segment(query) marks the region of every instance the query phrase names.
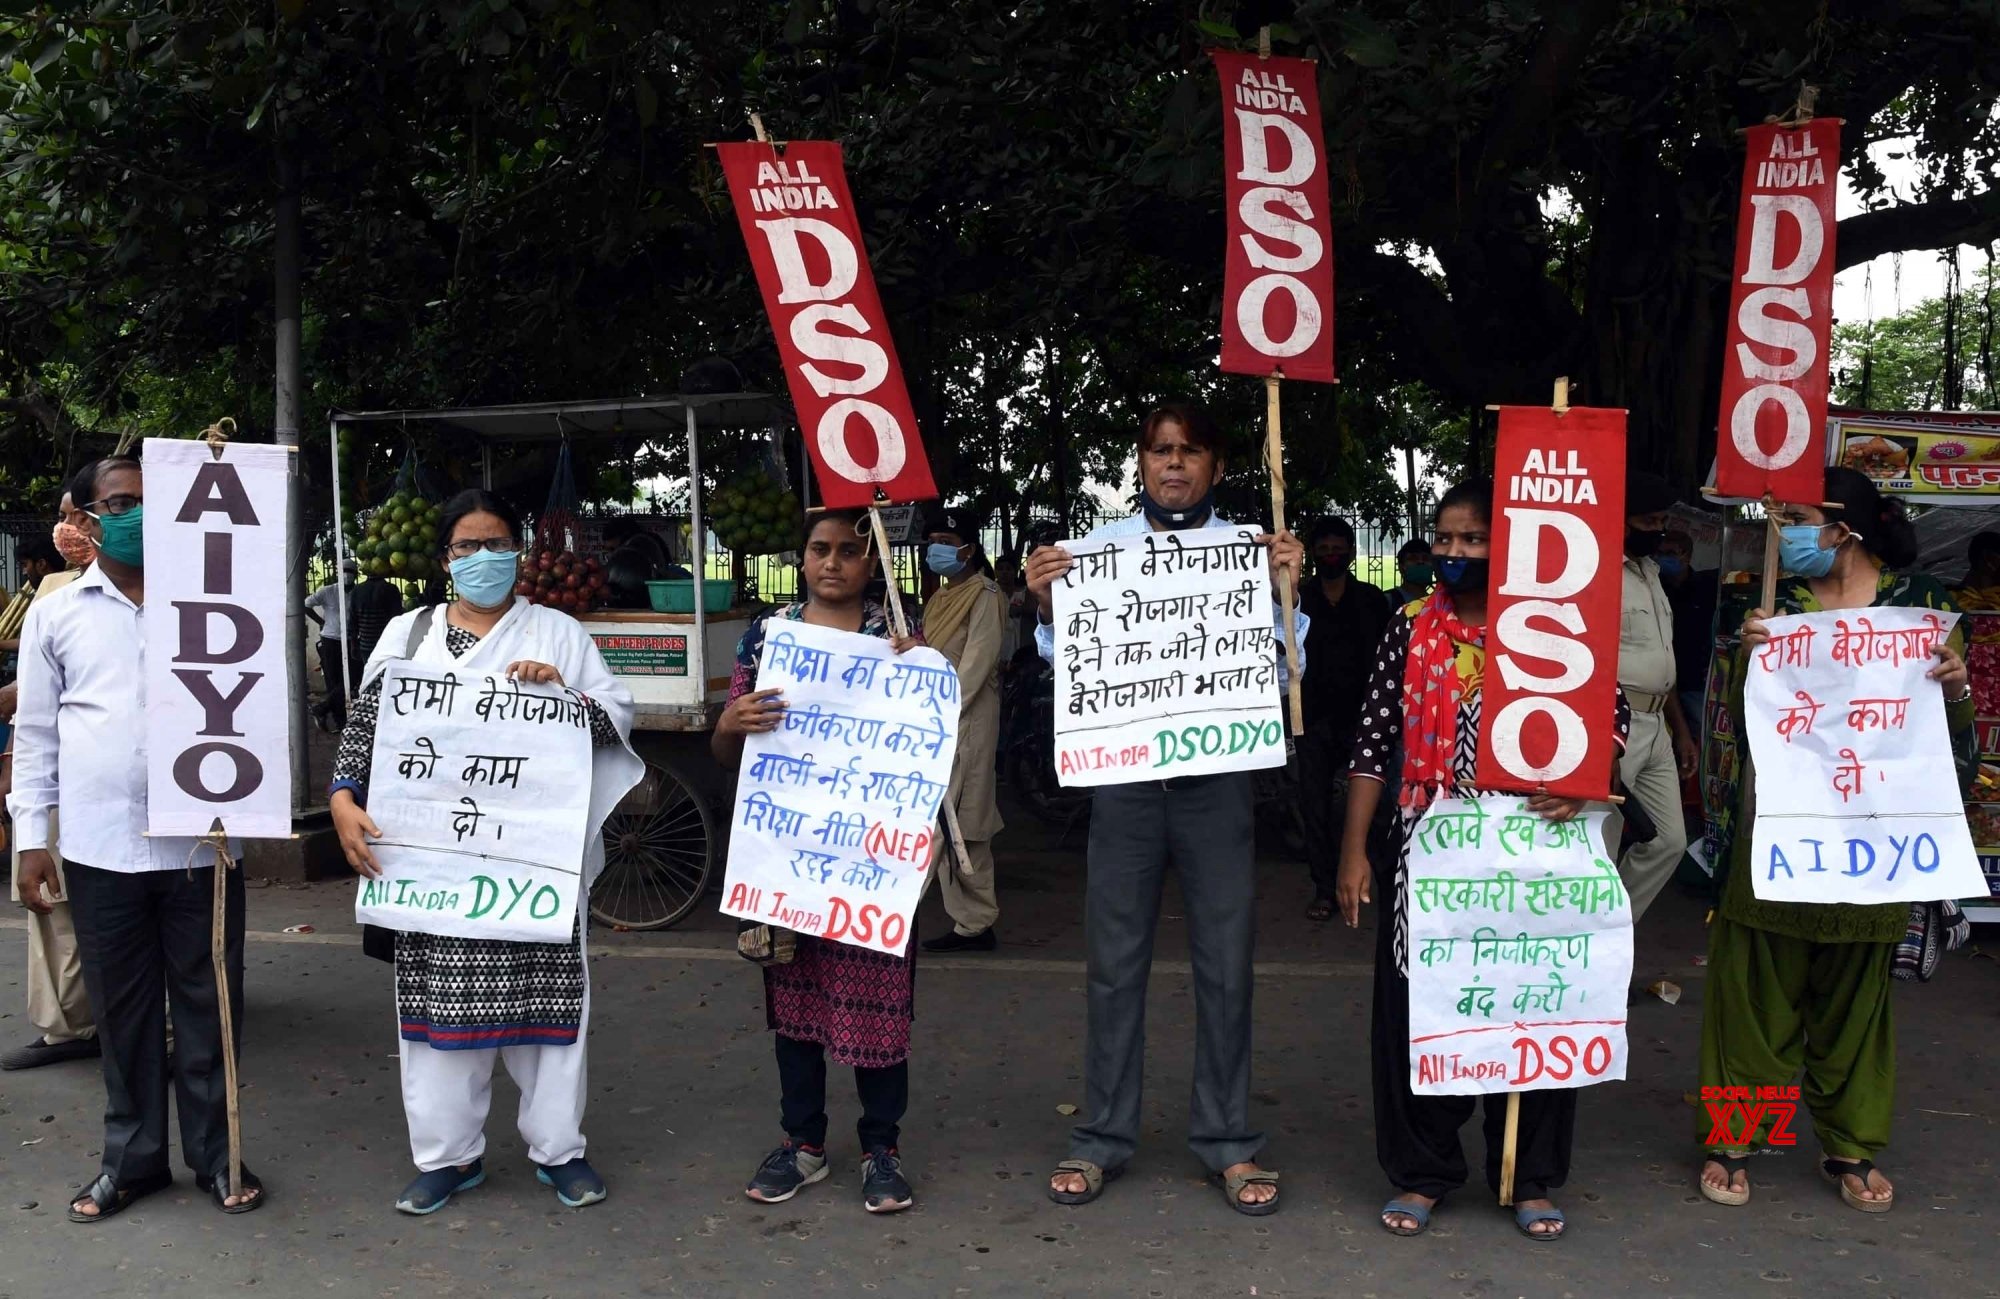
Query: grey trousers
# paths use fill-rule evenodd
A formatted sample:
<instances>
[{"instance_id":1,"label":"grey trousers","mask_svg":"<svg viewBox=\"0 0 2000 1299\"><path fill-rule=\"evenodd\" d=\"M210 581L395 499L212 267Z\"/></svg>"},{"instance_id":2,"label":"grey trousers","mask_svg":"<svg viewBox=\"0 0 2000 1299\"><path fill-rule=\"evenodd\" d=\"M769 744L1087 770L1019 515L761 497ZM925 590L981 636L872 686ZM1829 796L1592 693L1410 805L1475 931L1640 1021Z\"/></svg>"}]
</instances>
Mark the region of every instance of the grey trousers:
<instances>
[{"instance_id":1,"label":"grey trousers","mask_svg":"<svg viewBox=\"0 0 2000 1299\"><path fill-rule=\"evenodd\" d=\"M1145 1002L1162 891L1169 862L1177 871L1185 903L1195 988L1197 1023L1189 1129L1189 1146L1214 1172L1253 1159L1265 1137L1250 1128L1248 1110L1251 1047L1255 887L1252 777L1244 772L1218 776L1100 787L1095 793L1088 848L1086 919L1088 954L1088 1020L1085 1065L1086 1120L1072 1131L1071 1156L1109 1169L1125 1164L1134 1152L1140 1120L1145 1051Z\"/></svg>"}]
</instances>

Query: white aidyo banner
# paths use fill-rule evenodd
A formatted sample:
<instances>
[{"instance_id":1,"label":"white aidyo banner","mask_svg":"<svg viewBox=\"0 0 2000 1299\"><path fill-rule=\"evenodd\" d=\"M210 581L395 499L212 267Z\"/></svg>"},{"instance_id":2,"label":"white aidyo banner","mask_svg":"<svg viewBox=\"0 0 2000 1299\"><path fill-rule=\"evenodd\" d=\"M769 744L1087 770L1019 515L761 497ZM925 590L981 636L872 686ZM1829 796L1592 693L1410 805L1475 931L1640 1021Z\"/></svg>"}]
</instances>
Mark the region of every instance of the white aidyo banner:
<instances>
[{"instance_id":1,"label":"white aidyo banner","mask_svg":"<svg viewBox=\"0 0 2000 1299\"><path fill-rule=\"evenodd\" d=\"M1764 900L1864 904L1929 901L1986 895L1986 887L1965 817L1940 688L1925 676L1960 615L1924 608L1874 607L1771 618L1769 641L1753 651L1745 675L1745 725L1755 766L1755 809L1750 866L1754 895Z\"/></svg>"},{"instance_id":2,"label":"white aidyo banner","mask_svg":"<svg viewBox=\"0 0 2000 1299\"><path fill-rule=\"evenodd\" d=\"M1061 542L1075 563L1052 587L1055 693L1055 763L1061 785L1093 786L1280 766L1287 760L1266 552L1254 528L1233 526L1147 533L1123 538Z\"/></svg>"},{"instance_id":3,"label":"white aidyo banner","mask_svg":"<svg viewBox=\"0 0 2000 1299\"><path fill-rule=\"evenodd\" d=\"M228 442L217 453L202 440L147 439L143 454L147 507L143 521L147 607L144 726L148 774L148 833L157 836L205 835L219 822L229 835L240 838L286 838L292 834L289 687L284 649L287 492L294 452L279 446Z\"/></svg>"},{"instance_id":4,"label":"white aidyo banner","mask_svg":"<svg viewBox=\"0 0 2000 1299\"><path fill-rule=\"evenodd\" d=\"M767 624L756 687L783 690L784 720L774 731L746 736L732 813L722 912L819 938L902 955L938 844L940 807L949 784L958 738L960 691L956 672L940 652L923 646L898 655L888 640L773 617Z\"/></svg>"},{"instance_id":5,"label":"white aidyo banner","mask_svg":"<svg viewBox=\"0 0 2000 1299\"><path fill-rule=\"evenodd\" d=\"M1439 798L1414 829L1408 854L1408 954L1411 1086L1417 1094L1463 1094L1580 1087L1625 1078L1627 996L1633 959L1630 902L1613 864L1599 852L1607 810L1601 803L1568 822L1553 823L1530 811L1520 795Z\"/></svg>"},{"instance_id":6,"label":"white aidyo banner","mask_svg":"<svg viewBox=\"0 0 2000 1299\"><path fill-rule=\"evenodd\" d=\"M593 752L585 697L565 687L517 683L483 673L465 675L397 660L383 675L366 810L384 837L372 844L382 875L359 880L356 922L441 935L567 944L574 932L591 800Z\"/></svg>"}]
</instances>

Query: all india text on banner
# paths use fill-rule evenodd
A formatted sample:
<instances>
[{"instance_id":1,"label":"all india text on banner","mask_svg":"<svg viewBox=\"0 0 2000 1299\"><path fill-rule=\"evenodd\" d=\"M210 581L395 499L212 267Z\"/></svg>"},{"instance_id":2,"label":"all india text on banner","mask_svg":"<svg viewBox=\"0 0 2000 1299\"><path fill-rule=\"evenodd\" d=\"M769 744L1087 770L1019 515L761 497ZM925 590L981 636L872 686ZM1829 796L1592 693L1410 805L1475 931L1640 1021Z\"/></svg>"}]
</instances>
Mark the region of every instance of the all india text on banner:
<instances>
[{"instance_id":1,"label":"all india text on banner","mask_svg":"<svg viewBox=\"0 0 2000 1299\"><path fill-rule=\"evenodd\" d=\"M1219 527L1062 544L1076 562L1052 588L1055 686L1055 760L1063 785L1090 786L1279 766L1287 759L1279 697L1277 645L1265 552L1251 527Z\"/></svg>"},{"instance_id":2,"label":"all india text on banner","mask_svg":"<svg viewBox=\"0 0 2000 1299\"><path fill-rule=\"evenodd\" d=\"M1630 903L1614 866L1602 856L1604 808L1557 824L1530 812L1520 796L1441 797L1431 805L1414 831L1408 854L1410 1065L1412 1090L1419 1094L1461 1094L1578 1087L1625 1078L1627 1062L1626 1009L1633 954Z\"/></svg>"},{"instance_id":3,"label":"all india text on banner","mask_svg":"<svg viewBox=\"0 0 2000 1299\"><path fill-rule=\"evenodd\" d=\"M939 816L957 748L960 695L958 676L941 653L921 646L898 656L888 640L775 618L768 624L756 684L783 690L784 720L775 730L746 737L733 806L722 912L819 938L901 955L907 947L913 916L940 844Z\"/></svg>"},{"instance_id":4,"label":"all india text on banner","mask_svg":"<svg viewBox=\"0 0 2000 1299\"><path fill-rule=\"evenodd\" d=\"M384 836L373 845L382 876L359 881L356 922L442 935L550 943L568 943L579 915L579 887L590 808L593 757L588 708L582 696L564 687L525 684L486 674L463 674L399 661L387 667L383 680L366 810Z\"/></svg>"},{"instance_id":5,"label":"all india text on banner","mask_svg":"<svg viewBox=\"0 0 2000 1299\"><path fill-rule=\"evenodd\" d=\"M1940 688L1925 675L1959 617L1956 613L1920 608L1877 607L1775 617L1767 622L1771 638L1750 653L1744 684L1744 721L1755 766L1756 809L1750 865L1754 895L1765 900L1863 904L1926 901L1986 895L1986 888L1964 814Z\"/></svg>"},{"instance_id":6,"label":"all india text on banner","mask_svg":"<svg viewBox=\"0 0 2000 1299\"><path fill-rule=\"evenodd\" d=\"M279 446L227 442L218 458L205 441L147 439L144 471L153 508L143 514L148 606L155 611L146 644L144 736L148 773L148 833L167 836L206 835L218 819L232 836L282 838L292 834L288 681L284 650L287 493L292 453Z\"/></svg>"}]
</instances>

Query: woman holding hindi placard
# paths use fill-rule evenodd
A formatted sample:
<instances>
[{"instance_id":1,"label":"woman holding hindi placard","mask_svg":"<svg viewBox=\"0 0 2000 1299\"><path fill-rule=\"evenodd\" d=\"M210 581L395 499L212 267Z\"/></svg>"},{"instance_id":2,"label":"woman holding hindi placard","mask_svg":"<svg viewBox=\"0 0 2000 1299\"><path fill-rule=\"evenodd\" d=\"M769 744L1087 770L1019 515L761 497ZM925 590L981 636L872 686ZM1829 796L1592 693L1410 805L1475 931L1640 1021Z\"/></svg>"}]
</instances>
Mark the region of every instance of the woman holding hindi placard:
<instances>
[{"instance_id":1,"label":"woman holding hindi placard","mask_svg":"<svg viewBox=\"0 0 2000 1299\"><path fill-rule=\"evenodd\" d=\"M1851 1208L1870 1213L1887 1212L1894 1203L1894 1187L1872 1162L1889 1141L1896 1057L1891 995L1895 951L1911 920L1910 903L1857 904L1762 901L1753 894L1750 864L1756 786L1749 748L1741 745L1736 837L1718 872L1719 899L1710 930L1700 1075L1703 1088L1785 1086L1804 1073L1801 1089L1825 1156L1821 1169ZM1742 626L1740 654L1745 659L1770 640L1766 617L1870 607L1956 608L1942 586L1930 576L1897 572L1918 558L1916 536L1900 502L1883 498L1868 476L1843 466L1825 472L1824 500L1838 509L1780 505L1780 563L1795 579L1780 586L1776 610L1755 609ZM1938 661L1926 674L1941 689L1961 782L1972 759L1974 707L1965 664L1962 625L1934 650ZM1744 1205L1752 1193L1744 1159L1770 1136L1760 1121L1739 1145L1711 1145L1713 1117L1703 1111L1700 1130L1706 1151L1698 1185L1703 1196L1719 1205ZM1741 734L1743 671L1738 671L1731 704Z\"/></svg>"},{"instance_id":2,"label":"woman holding hindi placard","mask_svg":"<svg viewBox=\"0 0 2000 1299\"><path fill-rule=\"evenodd\" d=\"M910 1031L914 1015L914 962L905 957L801 934L789 935L791 960L782 959L783 939L774 939L754 953L764 970L768 1026L774 1031L785 1140L764 1159L744 1192L750 1200L777 1204L827 1176L825 1095L827 1062L852 1067L863 1112L857 1130L864 1153L863 1204L871 1214L907 1209L914 1200L898 1154L899 1126L908 1103ZM840 510L810 518L802 563L805 600L774 610L753 624L740 641L727 705L710 740L716 760L732 771L740 765L746 736L775 730L785 719L782 691L757 688L758 666L770 622L791 620L887 639L892 637L887 611L864 594L878 566L868 542L866 511ZM895 642L898 653L920 643L915 636Z\"/></svg>"},{"instance_id":3,"label":"woman holding hindi placard","mask_svg":"<svg viewBox=\"0 0 2000 1299\"><path fill-rule=\"evenodd\" d=\"M383 674L394 660L565 686L584 697L594 752L589 823L575 925L568 943L551 944L402 932L395 935L396 997L400 1023L402 1090L412 1152L420 1173L395 1201L402 1212L427 1215L484 1180L484 1130L495 1062L503 1059L521 1094L518 1125L540 1180L571 1208L605 1199L606 1185L584 1157L585 1043L590 1004L583 936L589 884L604 864L600 828L609 811L637 781L644 767L629 745L634 704L575 617L532 604L515 591L522 524L512 507L487 492L462 491L443 506L438 530L457 599L400 616L388 626L368 663L341 738L329 802L343 852L357 874L379 877L371 842L385 833L365 811Z\"/></svg>"},{"instance_id":4,"label":"woman holding hindi placard","mask_svg":"<svg viewBox=\"0 0 2000 1299\"><path fill-rule=\"evenodd\" d=\"M1432 559L1438 582L1432 593L1394 612L1380 643L1353 750L1337 900L1347 925L1357 926L1360 906L1381 890L1392 908L1378 927L1371 1049L1378 1160L1398 1193L1380 1211L1383 1227L1396 1235L1416 1235L1428 1228L1431 1210L1443 1196L1463 1185L1469 1173L1458 1133L1479 1099L1471 1095L1417 1095L1410 1083L1408 936L1410 839L1430 802L1445 794L1471 794L1481 713L1492 482L1480 480L1456 485L1438 501ZM1565 1231L1565 1218L1545 1195L1567 1179L1577 1101L1572 1088L1521 1091L1514 1203L1518 1228L1533 1240L1552 1241ZM1370 863L1367 834L1395 755L1401 753L1397 849L1379 878ZM1489 1183L1498 1188L1507 1095L1485 1096L1486 1171ZM1568 821L1586 807L1584 801L1537 794L1526 802L1529 809L1552 822ZM1630 715L1621 694L1615 723L1621 747Z\"/></svg>"}]
</instances>

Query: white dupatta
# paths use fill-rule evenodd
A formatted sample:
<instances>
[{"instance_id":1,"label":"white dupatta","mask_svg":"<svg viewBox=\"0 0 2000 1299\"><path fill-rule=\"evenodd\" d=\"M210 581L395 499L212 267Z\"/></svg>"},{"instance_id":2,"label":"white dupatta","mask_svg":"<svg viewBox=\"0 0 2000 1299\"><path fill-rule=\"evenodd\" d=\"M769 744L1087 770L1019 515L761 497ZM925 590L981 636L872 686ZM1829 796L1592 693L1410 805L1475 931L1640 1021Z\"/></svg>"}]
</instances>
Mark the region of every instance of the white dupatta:
<instances>
[{"instance_id":1,"label":"white dupatta","mask_svg":"<svg viewBox=\"0 0 2000 1299\"><path fill-rule=\"evenodd\" d=\"M645 766L630 744L635 708L630 691L611 673L590 636L570 615L533 604L518 595L506 615L462 658L454 658L447 647L446 605L432 606L431 625L409 660L420 664L502 676L510 663L527 660L555 666L566 686L588 697L602 709L616 730L620 744L593 749L591 795L582 878L586 891L605 864L601 830L611 810L642 778ZM361 676L361 689L378 679L390 663L403 659L420 610L400 615L385 629Z\"/></svg>"}]
</instances>

